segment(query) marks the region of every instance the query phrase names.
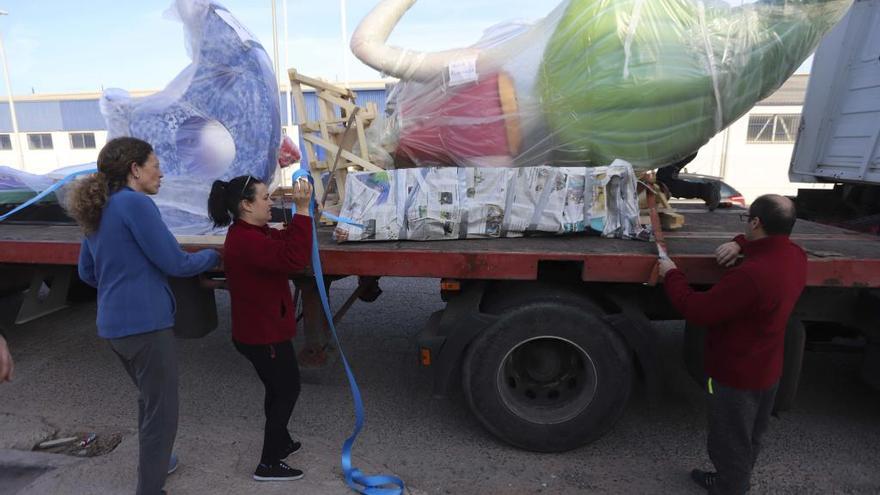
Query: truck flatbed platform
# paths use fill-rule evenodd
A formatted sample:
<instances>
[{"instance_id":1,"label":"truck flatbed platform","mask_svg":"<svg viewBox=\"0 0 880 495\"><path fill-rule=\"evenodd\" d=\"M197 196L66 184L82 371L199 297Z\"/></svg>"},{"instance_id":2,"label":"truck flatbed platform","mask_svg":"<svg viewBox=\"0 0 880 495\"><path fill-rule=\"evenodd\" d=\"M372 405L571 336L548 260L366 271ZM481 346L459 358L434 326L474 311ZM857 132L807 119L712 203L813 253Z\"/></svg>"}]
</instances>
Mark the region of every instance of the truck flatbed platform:
<instances>
[{"instance_id":1,"label":"truck flatbed platform","mask_svg":"<svg viewBox=\"0 0 880 495\"><path fill-rule=\"evenodd\" d=\"M592 282L640 283L648 280L656 259L655 243L626 240L607 239L586 235L574 235L478 240L337 243L331 239L331 228L319 228L322 263L325 273L331 275L347 275L526 280L537 279L540 262L564 261L582 263L581 280ZM807 251L810 260L808 286L880 287L880 238L799 219L792 238ZM712 284L724 273L714 262L714 248L742 231L744 225L738 216L743 210L717 210L711 213L701 206L689 205L677 210L687 218L683 229L665 233L670 255L694 283ZM81 235L77 227L64 225L29 225L0 223L0 263L27 264L76 265ZM178 240L187 249L193 250L208 247L222 249L223 236L179 236Z\"/></svg>"}]
</instances>

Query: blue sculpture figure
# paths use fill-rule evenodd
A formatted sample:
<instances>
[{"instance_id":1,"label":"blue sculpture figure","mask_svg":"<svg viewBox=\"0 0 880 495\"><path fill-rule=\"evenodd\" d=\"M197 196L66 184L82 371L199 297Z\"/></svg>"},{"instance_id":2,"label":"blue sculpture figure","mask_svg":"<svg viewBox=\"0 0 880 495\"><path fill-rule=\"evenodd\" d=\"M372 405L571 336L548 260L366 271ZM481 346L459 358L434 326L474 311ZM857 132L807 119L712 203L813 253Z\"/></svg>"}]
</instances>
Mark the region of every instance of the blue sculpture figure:
<instances>
[{"instance_id":1,"label":"blue sculpture figure","mask_svg":"<svg viewBox=\"0 0 880 495\"><path fill-rule=\"evenodd\" d=\"M125 135L137 137L152 144L165 174L162 189L156 199L166 221L176 233L196 233L206 229L207 221L205 207L210 181L250 174L269 184L276 170L281 131L278 87L270 59L262 46L246 28L238 22L226 8L211 0L176 0L169 11L184 24L188 48L192 61L163 91L144 98L132 98L123 90L109 89L101 96L101 110L108 124L108 139Z\"/></svg>"}]
</instances>

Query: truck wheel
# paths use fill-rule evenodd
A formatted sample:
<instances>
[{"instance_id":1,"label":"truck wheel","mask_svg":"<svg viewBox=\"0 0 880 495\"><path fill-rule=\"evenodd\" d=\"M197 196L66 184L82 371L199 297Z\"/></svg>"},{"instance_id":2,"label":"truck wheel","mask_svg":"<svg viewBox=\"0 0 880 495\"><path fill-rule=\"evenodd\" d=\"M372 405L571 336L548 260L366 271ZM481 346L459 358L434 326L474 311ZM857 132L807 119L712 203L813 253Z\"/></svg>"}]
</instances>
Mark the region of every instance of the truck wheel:
<instances>
[{"instance_id":1,"label":"truck wheel","mask_svg":"<svg viewBox=\"0 0 880 495\"><path fill-rule=\"evenodd\" d=\"M621 416L629 395L633 378L633 366L630 354L624 342L606 323L582 306L552 302L537 302L505 311L499 320L486 329L469 347L463 366L463 390L471 410L488 430L503 440L523 449L544 452L557 452L569 450L596 440L609 430Z\"/></svg>"}]
</instances>

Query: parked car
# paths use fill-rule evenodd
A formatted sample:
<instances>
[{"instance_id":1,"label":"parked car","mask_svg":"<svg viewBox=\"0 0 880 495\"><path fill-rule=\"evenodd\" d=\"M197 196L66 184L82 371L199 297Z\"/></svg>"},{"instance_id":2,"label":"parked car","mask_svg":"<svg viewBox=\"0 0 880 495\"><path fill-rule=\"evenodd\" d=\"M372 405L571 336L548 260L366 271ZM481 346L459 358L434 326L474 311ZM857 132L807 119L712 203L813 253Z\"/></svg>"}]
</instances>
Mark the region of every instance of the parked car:
<instances>
[{"instance_id":1,"label":"parked car","mask_svg":"<svg viewBox=\"0 0 880 495\"><path fill-rule=\"evenodd\" d=\"M721 200L719 206L721 208L741 207L744 208L747 206L744 196L732 186L717 177L696 174L680 173L678 177L683 180L694 182L704 183L710 181L718 181L721 185Z\"/></svg>"}]
</instances>

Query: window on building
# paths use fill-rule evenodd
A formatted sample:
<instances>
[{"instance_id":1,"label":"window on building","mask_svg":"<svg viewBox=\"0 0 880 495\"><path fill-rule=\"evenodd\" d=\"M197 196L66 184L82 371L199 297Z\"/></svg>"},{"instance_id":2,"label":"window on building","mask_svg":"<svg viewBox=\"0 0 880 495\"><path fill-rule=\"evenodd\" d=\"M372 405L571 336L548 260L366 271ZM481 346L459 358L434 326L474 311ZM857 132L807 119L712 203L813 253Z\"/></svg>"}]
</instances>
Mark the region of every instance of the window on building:
<instances>
[{"instance_id":1,"label":"window on building","mask_svg":"<svg viewBox=\"0 0 880 495\"><path fill-rule=\"evenodd\" d=\"M8 134L0 134L0 150L10 150L12 149L12 145L11 136Z\"/></svg>"},{"instance_id":2,"label":"window on building","mask_svg":"<svg viewBox=\"0 0 880 495\"><path fill-rule=\"evenodd\" d=\"M754 114L749 116L748 128L747 143L794 143L796 138L801 116L798 114Z\"/></svg>"},{"instance_id":3,"label":"window on building","mask_svg":"<svg viewBox=\"0 0 880 495\"><path fill-rule=\"evenodd\" d=\"M32 150L48 150L53 149L53 145L52 138L51 134L47 133L42 133L40 134L27 134L28 138L29 148Z\"/></svg>"},{"instance_id":4,"label":"window on building","mask_svg":"<svg viewBox=\"0 0 880 495\"><path fill-rule=\"evenodd\" d=\"M92 149L96 148L95 139L94 133L70 133L71 147L74 149Z\"/></svg>"}]
</instances>

